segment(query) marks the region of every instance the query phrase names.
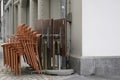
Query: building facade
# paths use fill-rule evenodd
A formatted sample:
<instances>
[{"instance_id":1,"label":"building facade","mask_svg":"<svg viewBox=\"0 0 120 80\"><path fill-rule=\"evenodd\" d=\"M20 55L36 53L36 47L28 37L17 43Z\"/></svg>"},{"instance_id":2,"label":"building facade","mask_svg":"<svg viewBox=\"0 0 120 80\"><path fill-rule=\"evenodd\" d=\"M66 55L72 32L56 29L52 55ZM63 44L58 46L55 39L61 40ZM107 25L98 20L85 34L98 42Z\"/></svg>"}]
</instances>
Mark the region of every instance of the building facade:
<instances>
[{"instance_id":1,"label":"building facade","mask_svg":"<svg viewBox=\"0 0 120 80\"><path fill-rule=\"evenodd\" d=\"M66 18L69 22L68 21L67 32L67 44L68 52L71 56L75 62L81 57L82 53L82 0L8 0L6 4L5 3L4 11L4 15L2 25L3 23L2 30L2 37L5 41L7 40L7 36L16 33L17 26L23 23L25 23L31 27L33 28L31 29L36 29L35 22L39 19L47 19L51 18L55 19ZM79 64L79 60L77 64L78 66ZM79 34L79 38L78 36L75 36ZM79 70L75 70L79 72L80 69ZM77 67L81 68L79 66Z\"/></svg>"},{"instance_id":2,"label":"building facade","mask_svg":"<svg viewBox=\"0 0 120 80\"><path fill-rule=\"evenodd\" d=\"M119 62L120 58L119 59L120 53L120 25L120 1L118 0L68 0L8 0L4 8L4 15L2 25L2 29L3 39L5 39L6 41L7 36L15 33L18 25L22 23L25 23L34 29L36 29L35 22L39 19L47 19L51 18L55 19L62 18L66 18L72 22L68 23L67 30L68 53L70 54L70 59L71 67L77 72L86 75L91 75L96 74L107 75L108 73L113 74L120 75L120 66ZM103 56L107 56L107 57L105 57ZM108 57L108 56L112 56L110 57ZM98 57L93 57L96 56ZM117 74L115 73L118 72Z\"/></svg>"}]
</instances>

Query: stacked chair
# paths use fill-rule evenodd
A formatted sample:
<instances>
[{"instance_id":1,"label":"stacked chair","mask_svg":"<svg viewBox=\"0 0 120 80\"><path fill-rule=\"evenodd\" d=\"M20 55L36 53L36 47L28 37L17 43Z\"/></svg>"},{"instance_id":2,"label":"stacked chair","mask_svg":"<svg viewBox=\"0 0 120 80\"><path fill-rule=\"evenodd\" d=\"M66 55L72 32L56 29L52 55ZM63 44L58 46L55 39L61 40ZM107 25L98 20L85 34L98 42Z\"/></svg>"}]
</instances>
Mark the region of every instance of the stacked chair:
<instances>
[{"instance_id":1,"label":"stacked chair","mask_svg":"<svg viewBox=\"0 0 120 80\"><path fill-rule=\"evenodd\" d=\"M42 73L41 63L39 62L41 62L40 59L40 53L38 52L38 48L40 47L39 43L40 45L40 40L41 34L39 34L26 25L24 24L23 24L19 26L18 25L17 34L10 36L8 36L8 41L6 43L2 44L4 57L4 65L9 69L15 73L17 75L21 75L21 57L23 57L24 61L31 67L39 73Z\"/></svg>"},{"instance_id":2,"label":"stacked chair","mask_svg":"<svg viewBox=\"0 0 120 80\"><path fill-rule=\"evenodd\" d=\"M67 49L67 23L66 19L54 19L56 20L50 19L41 19L36 22L36 31L32 30L31 28L24 24L20 25L17 29L17 33L15 35L9 36L8 35L8 40L6 43L2 44L3 49L4 53L4 65L12 71L17 75L21 75L21 57L23 57L24 61L25 62L31 67L39 73L43 73L42 72L43 69L45 73L50 74L54 74L61 75L65 74L65 75L74 73L73 72L73 69L69 69L69 61L68 63L69 55Z\"/></svg>"}]
</instances>

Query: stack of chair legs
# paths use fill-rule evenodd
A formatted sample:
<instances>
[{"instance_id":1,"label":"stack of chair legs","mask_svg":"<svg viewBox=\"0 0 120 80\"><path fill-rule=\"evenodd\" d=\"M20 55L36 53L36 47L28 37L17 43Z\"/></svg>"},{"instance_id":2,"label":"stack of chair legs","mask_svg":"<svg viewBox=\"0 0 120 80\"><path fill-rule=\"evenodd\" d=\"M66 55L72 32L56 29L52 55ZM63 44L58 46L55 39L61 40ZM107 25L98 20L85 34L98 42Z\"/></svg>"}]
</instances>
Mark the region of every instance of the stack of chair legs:
<instances>
[{"instance_id":1,"label":"stack of chair legs","mask_svg":"<svg viewBox=\"0 0 120 80\"><path fill-rule=\"evenodd\" d=\"M40 36L42 35L38 34L26 25L24 24L23 24L19 26L17 30L17 34L12 36L9 36L9 41L3 44L2 44L4 56L4 65L12 71L17 75L21 75L21 57L23 56L25 62L29 65L39 73L43 72L40 70L42 70L41 67L40 59L39 55L40 55L38 52L38 45L40 41Z\"/></svg>"},{"instance_id":2,"label":"stack of chair legs","mask_svg":"<svg viewBox=\"0 0 120 80\"><path fill-rule=\"evenodd\" d=\"M4 53L4 65L12 71L15 72L16 75L21 74L21 67L20 69L21 65L21 61L20 63L21 59L20 61L22 53L21 51L23 51L19 48L21 48L20 43L16 41L16 38L12 36L10 39L11 39L10 42L9 42L2 44L3 49ZM14 41L11 41L12 40Z\"/></svg>"}]
</instances>

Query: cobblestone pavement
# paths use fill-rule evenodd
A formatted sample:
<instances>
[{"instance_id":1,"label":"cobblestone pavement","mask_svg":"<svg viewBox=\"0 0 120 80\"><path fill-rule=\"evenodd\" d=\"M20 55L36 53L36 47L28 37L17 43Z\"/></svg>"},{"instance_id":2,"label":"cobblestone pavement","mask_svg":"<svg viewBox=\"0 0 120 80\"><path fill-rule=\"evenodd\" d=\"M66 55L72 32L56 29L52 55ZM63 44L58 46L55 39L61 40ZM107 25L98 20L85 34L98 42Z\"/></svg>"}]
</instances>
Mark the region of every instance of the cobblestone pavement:
<instances>
[{"instance_id":1,"label":"cobblestone pavement","mask_svg":"<svg viewBox=\"0 0 120 80\"><path fill-rule=\"evenodd\" d=\"M37 74L36 72L32 72L31 74L31 70L28 68L25 67L28 66L24 63L25 64L21 64L23 65L22 68L22 75L21 76L17 76L12 72L4 67L3 64L3 50L1 46L0 44L0 47L0 80L62 80L75 76L73 75L78 75L76 74L68 76L55 76L51 75ZM0 39L0 43L1 45L2 43L2 42Z\"/></svg>"}]
</instances>

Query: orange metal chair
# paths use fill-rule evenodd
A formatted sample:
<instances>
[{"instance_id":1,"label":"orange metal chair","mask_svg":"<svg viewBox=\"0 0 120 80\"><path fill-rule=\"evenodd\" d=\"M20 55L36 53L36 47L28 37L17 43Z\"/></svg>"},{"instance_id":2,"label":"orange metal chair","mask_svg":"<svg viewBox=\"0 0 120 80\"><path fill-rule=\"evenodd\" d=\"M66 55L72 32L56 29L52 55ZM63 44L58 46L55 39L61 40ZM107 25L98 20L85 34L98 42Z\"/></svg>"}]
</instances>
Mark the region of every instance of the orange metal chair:
<instances>
[{"instance_id":1,"label":"orange metal chair","mask_svg":"<svg viewBox=\"0 0 120 80\"><path fill-rule=\"evenodd\" d=\"M40 64L40 59L39 55L40 55L38 52L38 46L40 38L41 35L36 33L36 32L31 29L31 28L24 24L23 24L19 26L18 25L17 33L16 35L10 36L7 38L9 39L8 42L7 42L3 44L2 43L4 58L4 65L9 69L11 69L11 71L15 72L16 75L21 75L21 59L22 55L24 57L24 61L32 67L39 73L42 73L41 62Z\"/></svg>"}]
</instances>

